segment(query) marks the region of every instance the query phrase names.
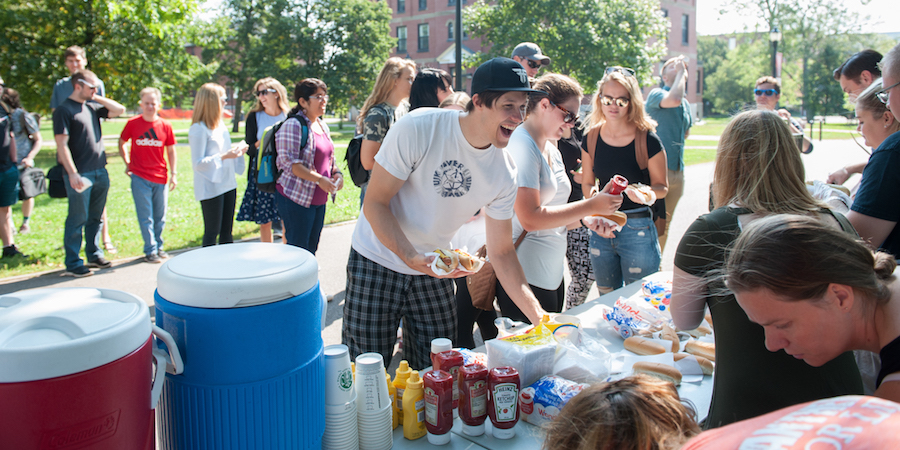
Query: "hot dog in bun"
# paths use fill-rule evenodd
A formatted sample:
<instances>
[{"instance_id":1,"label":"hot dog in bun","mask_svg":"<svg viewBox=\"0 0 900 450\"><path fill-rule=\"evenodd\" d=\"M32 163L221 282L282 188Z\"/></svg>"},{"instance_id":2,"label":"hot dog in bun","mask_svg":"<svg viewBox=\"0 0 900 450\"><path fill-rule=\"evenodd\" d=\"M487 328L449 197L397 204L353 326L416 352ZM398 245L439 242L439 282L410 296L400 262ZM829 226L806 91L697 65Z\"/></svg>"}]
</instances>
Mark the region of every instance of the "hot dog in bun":
<instances>
[{"instance_id":1,"label":"hot dog in bun","mask_svg":"<svg viewBox=\"0 0 900 450\"><path fill-rule=\"evenodd\" d=\"M640 203L647 205L651 205L655 202L657 198L655 193L650 186L639 183L629 185L626 189L626 192L631 191L637 198L642 200Z\"/></svg>"},{"instance_id":2,"label":"hot dog in bun","mask_svg":"<svg viewBox=\"0 0 900 450\"><path fill-rule=\"evenodd\" d=\"M626 214L620 211L615 211L611 214L601 214L593 215L593 217L598 217L606 220L609 225L619 227L623 227L627 222L627 218Z\"/></svg>"},{"instance_id":3,"label":"hot dog in bun","mask_svg":"<svg viewBox=\"0 0 900 450\"><path fill-rule=\"evenodd\" d=\"M680 385L682 379L682 375L680 371L673 367L666 364L642 361L634 364L631 370L636 374L641 373L657 377L665 381L669 381L676 385Z\"/></svg>"},{"instance_id":4,"label":"hot dog in bun","mask_svg":"<svg viewBox=\"0 0 900 450\"><path fill-rule=\"evenodd\" d=\"M477 272L481 267L484 263L484 260L461 250L457 249L452 251L457 255L460 268L467 271L472 272Z\"/></svg>"},{"instance_id":5,"label":"hot dog in bun","mask_svg":"<svg viewBox=\"0 0 900 450\"><path fill-rule=\"evenodd\" d=\"M456 269L459 264L459 258L456 252L441 249L437 249L433 252L438 255L435 260L436 267L449 273Z\"/></svg>"}]
</instances>

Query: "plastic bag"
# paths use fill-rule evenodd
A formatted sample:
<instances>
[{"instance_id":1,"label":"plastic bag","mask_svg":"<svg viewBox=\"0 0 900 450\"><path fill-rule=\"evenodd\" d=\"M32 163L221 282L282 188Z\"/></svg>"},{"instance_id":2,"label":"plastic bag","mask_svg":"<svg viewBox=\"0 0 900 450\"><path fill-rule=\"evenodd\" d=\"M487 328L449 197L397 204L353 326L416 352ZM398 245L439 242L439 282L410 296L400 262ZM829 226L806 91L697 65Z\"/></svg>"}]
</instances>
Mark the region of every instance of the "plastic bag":
<instances>
[{"instance_id":1,"label":"plastic bag","mask_svg":"<svg viewBox=\"0 0 900 450\"><path fill-rule=\"evenodd\" d=\"M816 180L811 182L807 182L807 186L808 190L813 197L826 203L833 209L843 214L847 214L852 206L852 200L849 195L833 185L827 184L819 180Z\"/></svg>"},{"instance_id":2,"label":"plastic bag","mask_svg":"<svg viewBox=\"0 0 900 450\"><path fill-rule=\"evenodd\" d=\"M556 335L557 345L553 369L553 374L566 379L578 382L589 383L601 381L609 375L611 357L609 351L597 340L575 327L570 327L574 329L569 333Z\"/></svg>"},{"instance_id":3,"label":"plastic bag","mask_svg":"<svg viewBox=\"0 0 900 450\"><path fill-rule=\"evenodd\" d=\"M528 385L536 381L543 376L551 374L557 345L551 333L547 332L546 327L540 327L536 332L520 335L516 335L485 341L489 368L509 366L516 368L519 373L521 385Z\"/></svg>"},{"instance_id":4,"label":"plastic bag","mask_svg":"<svg viewBox=\"0 0 900 450\"><path fill-rule=\"evenodd\" d=\"M550 422L558 416L561 410L570 399L589 385L574 382L555 376L545 376L522 390L520 394L520 415L522 419L534 425L540 426Z\"/></svg>"}]
</instances>

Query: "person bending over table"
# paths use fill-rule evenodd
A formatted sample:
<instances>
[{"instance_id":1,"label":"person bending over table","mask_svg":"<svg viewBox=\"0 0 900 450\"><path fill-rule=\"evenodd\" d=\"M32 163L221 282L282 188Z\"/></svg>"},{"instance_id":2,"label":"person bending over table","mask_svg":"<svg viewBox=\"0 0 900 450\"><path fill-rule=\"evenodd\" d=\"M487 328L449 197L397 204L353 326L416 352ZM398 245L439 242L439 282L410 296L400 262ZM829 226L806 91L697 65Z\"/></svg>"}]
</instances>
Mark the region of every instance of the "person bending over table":
<instances>
[{"instance_id":1,"label":"person bending over table","mask_svg":"<svg viewBox=\"0 0 900 450\"><path fill-rule=\"evenodd\" d=\"M720 275L725 263L727 250L749 223L771 214L784 213L804 214L821 221L836 232L856 237L846 218L812 197L806 188L804 167L787 126L775 112L754 110L739 114L727 125L720 139L713 182L715 210L696 219L683 236L676 253L671 304L672 317L677 327L683 330L695 329L701 323L708 305L715 329L716 363L712 400L705 427L713 428L803 402L838 395L863 393L861 378L852 353L836 356L836 360L820 368L813 368L783 352L773 353L765 350L763 328L751 322L723 284ZM771 254L772 259L780 258L784 251Z\"/></svg>"}]
</instances>

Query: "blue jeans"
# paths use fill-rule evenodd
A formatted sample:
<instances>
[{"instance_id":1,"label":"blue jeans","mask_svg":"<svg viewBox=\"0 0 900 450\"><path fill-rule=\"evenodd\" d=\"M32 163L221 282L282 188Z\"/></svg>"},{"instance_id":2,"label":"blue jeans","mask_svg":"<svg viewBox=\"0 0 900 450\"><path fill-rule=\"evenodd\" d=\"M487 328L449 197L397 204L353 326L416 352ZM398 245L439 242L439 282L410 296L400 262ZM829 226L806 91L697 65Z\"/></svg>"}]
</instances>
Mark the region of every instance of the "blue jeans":
<instances>
[{"instance_id":1,"label":"blue jeans","mask_svg":"<svg viewBox=\"0 0 900 450\"><path fill-rule=\"evenodd\" d=\"M275 203L284 224L284 238L288 244L302 248L314 254L316 253L324 223L326 205L311 205L307 208L300 205L276 191L275 196Z\"/></svg>"},{"instance_id":2,"label":"blue jeans","mask_svg":"<svg viewBox=\"0 0 900 450\"><path fill-rule=\"evenodd\" d=\"M72 270L83 265L83 261L80 256L82 237L85 242L85 255L90 263L104 256L100 243L101 239L102 215L106 202L110 184L107 170L103 168L97 170L79 173L81 177L94 183L80 194L71 187L68 174L64 174L64 181L68 199L68 213L65 223L64 233L65 265L67 270Z\"/></svg>"},{"instance_id":3,"label":"blue jeans","mask_svg":"<svg viewBox=\"0 0 900 450\"><path fill-rule=\"evenodd\" d=\"M631 283L659 270L661 255L657 237L657 230L651 217L644 218L629 218L621 232L615 232L616 237L610 239L601 237L597 233L591 232L590 243L590 251L591 263L598 289L602 294Z\"/></svg>"},{"instance_id":4,"label":"blue jeans","mask_svg":"<svg viewBox=\"0 0 900 450\"><path fill-rule=\"evenodd\" d=\"M164 228L168 193L167 185L148 181L136 175L131 175L131 187L138 221L144 243L144 255L155 254L163 248L163 241L161 236Z\"/></svg>"}]
</instances>

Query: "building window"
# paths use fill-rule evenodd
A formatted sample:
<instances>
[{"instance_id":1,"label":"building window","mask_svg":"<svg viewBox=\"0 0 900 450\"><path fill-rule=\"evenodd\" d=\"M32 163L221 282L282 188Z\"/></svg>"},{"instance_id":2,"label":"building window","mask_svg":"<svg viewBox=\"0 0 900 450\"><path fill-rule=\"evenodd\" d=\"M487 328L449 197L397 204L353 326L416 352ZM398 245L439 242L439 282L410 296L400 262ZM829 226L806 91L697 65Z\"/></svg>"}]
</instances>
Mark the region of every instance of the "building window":
<instances>
[{"instance_id":1,"label":"building window","mask_svg":"<svg viewBox=\"0 0 900 450\"><path fill-rule=\"evenodd\" d=\"M453 21L449 21L447 26L448 36L448 41L453 41L454 39L454 34L455 26Z\"/></svg>"},{"instance_id":2,"label":"building window","mask_svg":"<svg viewBox=\"0 0 900 450\"><path fill-rule=\"evenodd\" d=\"M456 6L457 2L457 0L448 0L448 6ZM467 4L467 0L463 0L461 4L465 5Z\"/></svg>"},{"instance_id":3,"label":"building window","mask_svg":"<svg viewBox=\"0 0 900 450\"><path fill-rule=\"evenodd\" d=\"M660 12L662 17L667 18L668 16L668 10L666 9L661 9Z\"/></svg>"},{"instance_id":4,"label":"building window","mask_svg":"<svg viewBox=\"0 0 900 450\"><path fill-rule=\"evenodd\" d=\"M682 45L687 46L689 43L689 14L682 14L682 28L681 32L682 40Z\"/></svg>"},{"instance_id":5,"label":"building window","mask_svg":"<svg viewBox=\"0 0 900 450\"><path fill-rule=\"evenodd\" d=\"M418 52L429 52L429 24L418 24Z\"/></svg>"},{"instance_id":6,"label":"building window","mask_svg":"<svg viewBox=\"0 0 900 450\"><path fill-rule=\"evenodd\" d=\"M397 26L397 36L398 40L397 47L397 53L407 53L407 26Z\"/></svg>"},{"instance_id":7,"label":"building window","mask_svg":"<svg viewBox=\"0 0 900 450\"><path fill-rule=\"evenodd\" d=\"M423 11L427 9L427 0L419 0L419 5L418 9L421 11Z\"/></svg>"}]
</instances>

